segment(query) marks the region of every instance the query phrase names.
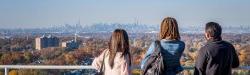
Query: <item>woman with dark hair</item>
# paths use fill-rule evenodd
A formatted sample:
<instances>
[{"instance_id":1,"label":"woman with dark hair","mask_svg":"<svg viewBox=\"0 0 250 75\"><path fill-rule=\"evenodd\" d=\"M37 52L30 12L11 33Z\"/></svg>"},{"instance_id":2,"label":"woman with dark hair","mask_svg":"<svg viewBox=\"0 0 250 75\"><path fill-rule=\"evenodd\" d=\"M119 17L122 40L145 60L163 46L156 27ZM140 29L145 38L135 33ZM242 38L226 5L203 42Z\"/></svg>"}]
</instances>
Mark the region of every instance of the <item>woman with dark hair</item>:
<instances>
[{"instance_id":1,"label":"woman with dark hair","mask_svg":"<svg viewBox=\"0 0 250 75\"><path fill-rule=\"evenodd\" d=\"M159 34L159 41L160 41L159 45L160 45L164 63L165 69L164 74L169 75L175 75L183 70L182 66L181 68L180 59L181 57L185 48L185 43L181 41L180 42L180 37L178 27L177 21L174 18L168 17L162 21ZM147 51L144 59L142 61L141 66L142 70L145 63L148 59L149 56L154 52L155 48L155 42L153 42Z\"/></svg>"},{"instance_id":2,"label":"woman with dark hair","mask_svg":"<svg viewBox=\"0 0 250 75\"><path fill-rule=\"evenodd\" d=\"M122 29L116 29L112 34L112 35L109 42L109 48L103 51L100 56L96 57L93 62L92 65L94 67L98 70L101 70L101 67L104 75L131 75L131 57L129 49L129 40L128 35L126 31Z\"/></svg>"}]
</instances>

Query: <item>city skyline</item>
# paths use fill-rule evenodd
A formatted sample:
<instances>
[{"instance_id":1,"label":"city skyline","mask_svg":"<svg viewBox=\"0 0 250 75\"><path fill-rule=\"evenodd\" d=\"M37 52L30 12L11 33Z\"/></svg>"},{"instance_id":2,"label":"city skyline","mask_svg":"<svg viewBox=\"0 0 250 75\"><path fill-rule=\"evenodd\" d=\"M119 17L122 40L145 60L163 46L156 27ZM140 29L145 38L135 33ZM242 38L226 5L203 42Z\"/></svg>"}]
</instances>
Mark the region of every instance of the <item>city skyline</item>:
<instances>
[{"instance_id":1,"label":"city skyline","mask_svg":"<svg viewBox=\"0 0 250 75\"><path fill-rule=\"evenodd\" d=\"M223 26L235 26L233 25L250 26L250 14L249 6L250 1L246 0L222 0L218 1L216 0L204 1L186 0L182 1L166 0L158 0L154 1L146 0L128 0L124 1L110 0L101 1L97 0L76 0L72 1L62 0L45 0L39 1L27 0L23 1L15 0L0 0L0 28L31 28L48 27L53 25L76 24L79 20L83 26L87 25L91 25L97 23L133 23L137 21L143 24L153 25L157 25L161 22L164 17L169 16L173 17L177 19L180 26L181 27L185 26L202 25L209 21L213 21L218 22Z\"/></svg>"}]
</instances>

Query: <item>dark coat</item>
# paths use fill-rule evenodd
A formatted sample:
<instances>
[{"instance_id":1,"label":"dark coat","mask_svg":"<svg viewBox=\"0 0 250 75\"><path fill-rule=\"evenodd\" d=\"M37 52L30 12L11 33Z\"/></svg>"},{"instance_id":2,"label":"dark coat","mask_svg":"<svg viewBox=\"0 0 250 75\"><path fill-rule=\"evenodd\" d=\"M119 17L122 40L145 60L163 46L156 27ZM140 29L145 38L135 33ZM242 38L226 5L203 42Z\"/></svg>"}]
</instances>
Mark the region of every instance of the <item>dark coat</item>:
<instances>
[{"instance_id":1,"label":"dark coat","mask_svg":"<svg viewBox=\"0 0 250 75\"><path fill-rule=\"evenodd\" d=\"M199 50L198 57L195 64L195 68L194 75L231 75L232 69L233 68L235 68L239 66L239 59L235 50L235 49L232 44L229 43L225 41L219 40L209 40L206 45Z\"/></svg>"}]
</instances>

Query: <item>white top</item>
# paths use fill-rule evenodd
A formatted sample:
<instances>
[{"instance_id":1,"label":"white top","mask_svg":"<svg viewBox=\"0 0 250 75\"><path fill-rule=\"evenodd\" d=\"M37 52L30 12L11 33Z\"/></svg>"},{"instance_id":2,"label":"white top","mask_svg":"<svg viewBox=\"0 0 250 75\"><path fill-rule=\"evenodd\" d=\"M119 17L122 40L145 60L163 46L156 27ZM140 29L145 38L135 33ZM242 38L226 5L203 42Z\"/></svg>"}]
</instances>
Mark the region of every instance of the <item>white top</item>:
<instances>
[{"instance_id":1,"label":"white top","mask_svg":"<svg viewBox=\"0 0 250 75\"><path fill-rule=\"evenodd\" d=\"M96 57L93 62L92 65L95 69L100 70L102 64L103 58L104 53L105 53L104 64L104 68L102 68L106 71L104 71L104 75L132 75L131 72L131 66L129 66L129 58L128 56L122 57L121 58L122 53L121 52L117 52L117 53L114 59L114 64L112 70L109 64L109 57L110 53L109 53L108 49L107 49L103 51L100 56Z\"/></svg>"}]
</instances>

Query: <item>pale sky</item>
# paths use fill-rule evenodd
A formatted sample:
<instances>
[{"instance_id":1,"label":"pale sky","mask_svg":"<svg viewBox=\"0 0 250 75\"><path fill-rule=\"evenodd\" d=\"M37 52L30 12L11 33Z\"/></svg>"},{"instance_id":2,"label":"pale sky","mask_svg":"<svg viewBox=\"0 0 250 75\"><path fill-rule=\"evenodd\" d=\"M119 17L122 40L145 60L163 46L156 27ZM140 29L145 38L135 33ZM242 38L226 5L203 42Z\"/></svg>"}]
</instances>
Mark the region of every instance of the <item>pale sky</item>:
<instances>
[{"instance_id":1,"label":"pale sky","mask_svg":"<svg viewBox=\"0 0 250 75\"><path fill-rule=\"evenodd\" d=\"M250 26L250 0L0 0L0 28L28 28L47 27L53 25L76 24L80 19L81 25L89 25L97 23L134 23L136 19L142 24L150 24L152 25L159 24L164 17L169 16L176 18L180 26L188 26L203 25L209 21L215 21L219 23L224 26L235 26L239 25L246 26Z\"/></svg>"}]
</instances>

